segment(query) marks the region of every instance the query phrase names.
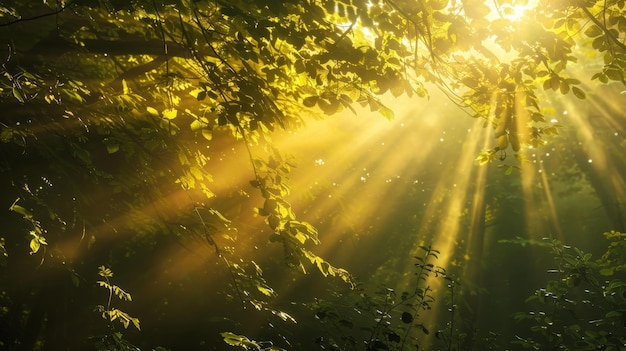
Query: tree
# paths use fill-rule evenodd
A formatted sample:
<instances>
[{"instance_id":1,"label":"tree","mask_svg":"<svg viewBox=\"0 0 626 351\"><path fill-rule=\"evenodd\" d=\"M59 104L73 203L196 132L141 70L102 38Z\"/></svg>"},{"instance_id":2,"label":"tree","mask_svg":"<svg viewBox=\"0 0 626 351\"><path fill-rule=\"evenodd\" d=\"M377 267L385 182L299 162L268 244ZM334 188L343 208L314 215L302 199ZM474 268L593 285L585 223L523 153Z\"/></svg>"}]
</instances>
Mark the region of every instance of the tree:
<instances>
[{"instance_id":1,"label":"tree","mask_svg":"<svg viewBox=\"0 0 626 351\"><path fill-rule=\"evenodd\" d=\"M442 90L470 116L481 119L493 130L494 147L478 155L478 163L488 163L512 151L517 155L523 145L539 146L559 129L543 115L541 90L549 90L585 99L588 79L571 75L574 63L596 62L590 80L625 82L626 59L624 1L542 1L525 9L526 2L496 1L493 6L480 0L450 1L294 1L82 0L29 2L9 1L0 6L0 39L5 48L0 81L0 119L2 202L11 207L0 219L6 225L0 241L2 270L11 309L6 319L14 325L2 341L7 346L32 345L43 338L48 345L63 347L67 340L61 320L65 311L42 308L56 304L50 292L60 287L62 276L70 276L78 287L96 267L138 251L150 257L154 245L167 245L182 238L203 239L224 261L238 296L260 308L268 308L264 299L274 293L260 273L251 273L235 263L240 255L232 250L235 233L245 221L229 211L219 184L212 184L218 146L234 141L242 145L249 157L250 188L240 190L259 193L260 203L249 205L270 226L270 240L281 244L287 264L306 273L311 264L323 274L350 280L349 273L318 256L310 246L319 242L315 226L299 219L288 201L288 176L293 164L288 157L271 148L270 137L275 128L298 128L309 117L334 114L359 104L391 120L394 111L384 104L387 95L428 97L428 87ZM85 294L76 292L64 296L65 302L87 303ZM27 321L20 322L22 305L31 313ZM23 271L34 272L24 279Z\"/></svg>"}]
</instances>

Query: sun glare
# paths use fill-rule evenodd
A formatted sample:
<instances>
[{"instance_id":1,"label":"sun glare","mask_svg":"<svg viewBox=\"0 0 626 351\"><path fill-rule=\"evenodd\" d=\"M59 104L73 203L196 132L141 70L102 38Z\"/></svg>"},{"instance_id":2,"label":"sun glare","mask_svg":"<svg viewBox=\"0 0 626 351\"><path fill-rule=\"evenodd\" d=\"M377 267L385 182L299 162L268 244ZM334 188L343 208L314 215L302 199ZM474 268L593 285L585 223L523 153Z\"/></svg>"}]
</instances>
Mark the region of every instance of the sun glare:
<instances>
[{"instance_id":1,"label":"sun glare","mask_svg":"<svg viewBox=\"0 0 626 351\"><path fill-rule=\"evenodd\" d=\"M510 14L506 15L504 15L512 21L520 21L525 15L527 10L529 9L527 5L515 5L510 8Z\"/></svg>"},{"instance_id":2,"label":"sun glare","mask_svg":"<svg viewBox=\"0 0 626 351\"><path fill-rule=\"evenodd\" d=\"M273 140L277 149L293 155L299 166L292 170L288 183L293 190L288 199L299 220L311 223L319 230L321 244L311 250L332 264L347 269L357 276L407 287L415 276L415 257L421 255L420 246L430 246L440 252L436 265L455 270L464 277L479 281L485 254L498 245L503 225L498 229L486 228L486 212L491 211L519 225L510 229L533 241L548 236L564 240L568 230L568 213L562 209L564 200L558 195L563 183L546 164L558 158L558 150L543 151L531 149L531 163L519 165L520 169L498 183L492 179L503 172L499 167L514 163L512 154L504 163L476 166L476 155L494 146L493 129L482 127L481 121L468 119L442 96L435 96L428 102L396 99L389 103L397 117L390 121L365 109L360 109L356 116L347 110L332 118L310 121L303 129L277 132ZM611 167L611 158L594 139L593 128L588 120L579 118L581 106L566 105L562 108L571 112L569 123L579 131L576 137L587 146L585 158L594 160L586 166L599 174L610 174L606 179L618 201L626 196L626 184ZM218 194L244 187L255 175L245 170L249 161L244 146L227 146L223 154L213 154L214 178L228 189L215 189ZM250 215L255 222L239 223L238 249L251 256L262 255L251 238L269 236L263 217ZM496 13L511 21L522 21L536 4L536 0L525 3L500 4ZM498 209L491 189L500 187L512 193L508 195L518 207L511 213ZM373 40L375 33L357 24L343 23L337 26L345 31L356 29L355 39L363 41ZM207 258L198 254L175 261L180 263L171 269L204 269L200 263ZM279 283L285 299L301 290L306 281L287 279ZM247 203L240 208L258 207L259 196L250 188L250 195L232 200ZM446 292L439 276L427 282L435 294ZM434 312L427 323L432 325L446 316ZM608 124L621 129L619 121L606 117ZM388 277L393 271L398 276Z\"/></svg>"},{"instance_id":3,"label":"sun glare","mask_svg":"<svg viewBox=\"0 0 626 351\"><path fill-rule=\"evenodd\" d=\"M492 9L496 9L495 13L500 16L512 22L518 22L523 21L525 17L529 16L530 12L537 7L538 0L529 0L520 2L518 1L513 1L500 4L494 2Z\"/></svg>"}]
</instances>

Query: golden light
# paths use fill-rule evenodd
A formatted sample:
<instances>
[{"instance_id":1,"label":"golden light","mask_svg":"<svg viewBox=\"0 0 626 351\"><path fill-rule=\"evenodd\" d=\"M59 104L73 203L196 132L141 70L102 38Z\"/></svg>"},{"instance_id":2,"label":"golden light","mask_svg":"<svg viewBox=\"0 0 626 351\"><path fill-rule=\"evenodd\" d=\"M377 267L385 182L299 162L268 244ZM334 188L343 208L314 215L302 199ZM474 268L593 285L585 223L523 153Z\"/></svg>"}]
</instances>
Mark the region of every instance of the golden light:
<instances>
[{"instance_id":1,"label":"golden light","mask_svg":"<svg viewBox=\"0 0 626 351\"><path fill-rule=\"evenodd\" d=\"M538 6L538 0L532 0L514 1L506 0L501 2L496 0L492 2L488 2L492 9L493 13L512 22L519 22L523 21L525 17L529 16L531 12Z\"/></svg>"},{"instance_id":2,"label":"golden light","mask_svg":"<svg viewBox=\"0 0 626 351\"><path fill-rule=\"evenodd\" d=\"M347 269L362 279L385 283L395 287L409 286L415 278L415 257L420 255L419 246L430 246L440 252L436 265L446 268L468 279L480 278L486 252L498 249L499 231L485 228L485 211L492 210L500 217L519 216L520 227L512 228L526 239L539 240L548 235L565 241L568 227L564 221L570 213L562 209L563 202L556 190L560 182L545 163L556 159L557 155L531 154L532 163L519 166L521 171L499 181L516 185L506 188L512 197L519 196L519 213L499 213L485 205L496 195L488 194L488 187L494 187L494 173L501 172L496 165L478 166L475 159L480 150L493 148L495 143L491 127L484 128L481 121L472 120L441 96L436 96L429 101L404 98L382 101L394 110L396 118L390 122L375 112L359 109L357 116L346 110L338 115L311 121L302 129L276 132L273 136L275 146L286 155L293 154L299 166L292 171L289 183L293 192L287 197L299 220L310 222L320 231L321 245L310 249L333 264ZM247 184L254 178L243 140L222 146L210 163L219 201L232 202L232 212L245 218L234 224L239 231L235 245L238 253L247 259L264 259L265 250L258 250L256 245L270 234L263 217L254 215L251 209L262 205L259 194ZM585 143L594 172L609 174L607 180L618 202L626 197L626 186L611 164L609 154L595 141L589 119L581 118L583 111L579 105L566 105L572 116L570 123L579 133L575 136ZM172 279L173 272L206 269L207 247L195 246L191 253L181 250L164 253L171 261L149 274L159 279ZM276 279L272 284L285 300L302 293L302 286L312 289L305 279L297 280L287 273L284 280ZM522 21L536 1L520 4L501 4L497 12L512 22ZM357 24L352 39L365 42L373 41L376 33ZM441 279L433 277L426 282L440 299L446 288ZM433 313L425 323L432 326L445 322L446 315ZM247 189L251 192L229 200L228 195L234 189ZM168 199L174 202L186 202L186 195L182 192ZM622 125L607 113L605 117L614 128ZM340 23L338 27L349 31L351 23ZM601 100L600 105L615 103ZM322 292L325 286L314 286ZM315 267L307 267L314 274Z\"/></svg>"},{"instance_id":3,"label":"golden light","mask_svg":"<svg viewBox=\"0 0 626 351\"><path fill-rule=\"evenodd\" d=\"M512 6L504 9L505 13L505 17L512 21L520 21L525 16L527 11L529 10L529 6L527 5L514 5Z\"/></svg>"}]
</instances>

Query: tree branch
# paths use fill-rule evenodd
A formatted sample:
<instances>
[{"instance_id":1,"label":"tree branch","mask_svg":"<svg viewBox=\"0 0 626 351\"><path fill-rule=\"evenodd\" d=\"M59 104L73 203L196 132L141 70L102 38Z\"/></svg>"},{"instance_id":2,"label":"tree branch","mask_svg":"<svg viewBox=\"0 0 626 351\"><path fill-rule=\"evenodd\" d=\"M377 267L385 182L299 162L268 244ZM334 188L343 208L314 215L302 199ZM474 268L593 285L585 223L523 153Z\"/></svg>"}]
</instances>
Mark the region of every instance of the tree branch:
<instances>
[{"instance_id":1,"label":"tree branch","mask_svg":"<svg viewBox=\"0 0 626 351\"><path fill-rule=\"evenodd\" d=\"M64 6L59 9L55 11L38 15L32 17L22 18L22 17L15 19L15 20L0 24L0 27L3 27L15 24L21 22L23 22L35 20L47 17L56 15L62 12L68 7L74 4L74 1L71 1Z\"/></svg>"},{"instance_id":2,"label":"tree branch","mask_svg":"<svg viewBox=\"0 0 626 351\"><path fill-rule=\"evenodd\" d=\"M606 36L608 38L619 47L623 50L626 51L626 45L623 43L609 31L607 27L603 24L590 12L588 8L584 6L579 6L588 17L590 19L600 28L602 29Z\"/></svg>"}]
</instances>

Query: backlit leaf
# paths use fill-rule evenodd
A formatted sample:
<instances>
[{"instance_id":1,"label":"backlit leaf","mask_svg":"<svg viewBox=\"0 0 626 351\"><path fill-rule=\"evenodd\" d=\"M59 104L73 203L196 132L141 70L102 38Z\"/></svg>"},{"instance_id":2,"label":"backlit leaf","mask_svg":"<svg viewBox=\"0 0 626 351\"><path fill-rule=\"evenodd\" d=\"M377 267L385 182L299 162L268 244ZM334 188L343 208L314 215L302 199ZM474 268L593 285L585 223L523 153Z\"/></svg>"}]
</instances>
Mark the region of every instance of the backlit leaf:
<instances>
[{"instance_id":1,"label":"backlit leaf","mask_svg":"<svg viewBox=\"0 0 626 351\"><path fill-rule=\"evenodd\" d=\"M575 96L580 99L585 99L586 97L586 93L581 89L577 87L572 87L572 91Z\"/></svg>"},{"instance_id":2,"label":"backlit leaf","mask_svg":"<svg viewBox=\"0 0 626 351\"><path fill-rule=\"evenodd\" d=\"M387 119L391 121L392 120L395 118L395 115L393 111L385 106L381 105L379 111L383 117L384 116Z\"/></svg>"},{"instance_id":3,"label":"backlit leaf","mask_svg":"<svg viewBox=\"0 0 626 351\"><path fill-rule=\"evenodd\" d=\"M19 205L17 205L17 201L20 199L16 199L9 209L9 210L17 213L22 215L24 218L29 219L33 217L32 213L30 211Z\"/></svg>"},{"instance_id":4,"label":"backlit leaf","mask_svg":"<svg viewBox=\"0 0 626 351\"><path fill-rule=\"evenodd\" d=\"M149 114L156 117L160 115L159 114L157 110L155 108L151 107L147 107L146 110Z\"/></svg>"},{"instance_id":5,"label":"backlit leaf","mask_svg":"<svg viewBox=\"0 0 626 351\"><path fill-rule=\"evenodd\" d=\"M30 254L34 254L38 252L40 248L41 245L38 239L35 237L30 240L30 244L29 245L31 250Z\"/></svg>"},{"instance_id":6,"label":"backlit leaf","mask_svg":"<svg viewBox=\"0 0 626 351\"><path fill-rule=\"evenodd\" d=\"M211 141L213 137L213 134L211 130L209 129L203 129L202 128L201 133L203 137L203 138L209 141Z\"/></svg>"},{"instance_id":7,"label":"backlit leaf","mask_svg":"<svg viewBox=\"0 0 626 351\"><path fill-rule=\"evenodd\" d=\"M122 83L123 93L124 95L128 95L130 92L130 90L125 79L122 79Z\"/></svg>"},{"instance_id":8,"label":"backlit leaf","mask_svg":"<svg viewBox=\"0 0 626 351\"><path fill-rule=\"evenodd\" d=\"M247 349L251 348L255 350L260 350L260 345L254 341L251 340L244 336L238 335L231 332L222 332L221 335L223 339L228 345L235 346L241 346Z\"/></svg>"},{"instance_id":9,"label":"backlit leaf","mask_svg":"<svg viewBox=\"0 0 626 351\"><path fill-rule=\"evenodd\" d=\"M177 116L177 110L172 108L167 109L163 110L162 114L164 119L172 120L176 118Z\"/></svg>"},{"instance_id":10,"label":"backlit leaf","mask_svg":"<svg viewBox=\"0 0 626 351\"><path fill-rule=\"evenodd\" d=\"M22 93L19 89L15 88L12 89L13 95L19 102L24 103L25 100Z\"/></svg>"},{"instance_id":11,"label":"backlit leaf","mask_svg":"<svg viewBox=\"0 0 626 351\"><path fill-rule=\"evenodd\" d=\"M262 293L267 296L273 296L274 294L274 293L273 289L261 285L257 285L257 290L258 290Z\"/></svg>"}]
</instances>

